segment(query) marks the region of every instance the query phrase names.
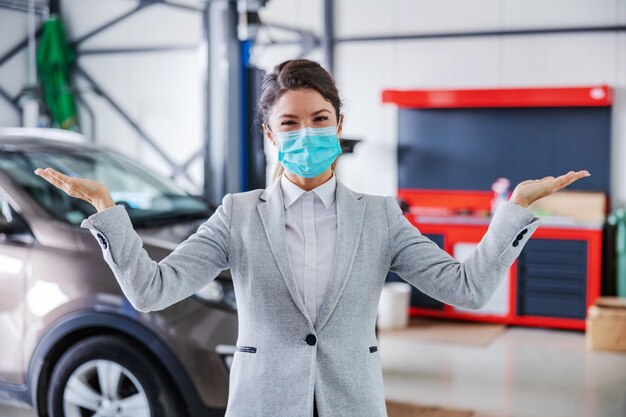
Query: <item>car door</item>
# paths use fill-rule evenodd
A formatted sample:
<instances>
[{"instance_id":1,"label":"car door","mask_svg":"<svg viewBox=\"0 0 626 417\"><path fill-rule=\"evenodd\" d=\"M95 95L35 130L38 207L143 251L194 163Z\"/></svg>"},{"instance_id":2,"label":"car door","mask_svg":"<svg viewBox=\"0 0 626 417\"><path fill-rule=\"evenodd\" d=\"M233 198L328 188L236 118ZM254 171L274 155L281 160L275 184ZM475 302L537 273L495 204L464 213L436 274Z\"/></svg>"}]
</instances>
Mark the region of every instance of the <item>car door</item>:
<instances>
[{"instance_id":1,"label":"car door","mask_svg":"<svg viewBox=\"0 0 626 417\"><path fill-rule=\"evenodd\" d=\"M22 348L25 325L24 295L26 280L29 269L29 263L33 238L26 224L9 203L4 191L0 188L0 383L17 384L25 384L25 371L22 365Z\"/></svg>"}]
</instances>

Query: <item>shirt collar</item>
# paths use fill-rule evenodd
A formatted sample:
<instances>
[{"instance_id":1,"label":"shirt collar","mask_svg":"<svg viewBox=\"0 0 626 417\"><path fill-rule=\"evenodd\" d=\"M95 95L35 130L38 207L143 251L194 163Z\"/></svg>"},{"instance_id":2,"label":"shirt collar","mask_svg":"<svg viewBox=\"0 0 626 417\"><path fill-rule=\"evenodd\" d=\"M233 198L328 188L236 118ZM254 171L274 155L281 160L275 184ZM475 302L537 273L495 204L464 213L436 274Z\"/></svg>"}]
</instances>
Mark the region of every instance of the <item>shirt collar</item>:
<instances>
[{"instance_id":1,"label":"shirt collar","mask_svg":"<svg viewBox=\"0 0 626 417\"><path fill-rule=\"evenodd\" d=\"M297 200L300 196L306 192L306 191L295 184L288 179L284 172L281 176L280 183L283 193L284 207L286 209ZM332 175L330 179L312 190L322 201L326 209L329 208L331 204L335 201L336 181L336 176L333 170Z\"/></svg>"}]
</instances>

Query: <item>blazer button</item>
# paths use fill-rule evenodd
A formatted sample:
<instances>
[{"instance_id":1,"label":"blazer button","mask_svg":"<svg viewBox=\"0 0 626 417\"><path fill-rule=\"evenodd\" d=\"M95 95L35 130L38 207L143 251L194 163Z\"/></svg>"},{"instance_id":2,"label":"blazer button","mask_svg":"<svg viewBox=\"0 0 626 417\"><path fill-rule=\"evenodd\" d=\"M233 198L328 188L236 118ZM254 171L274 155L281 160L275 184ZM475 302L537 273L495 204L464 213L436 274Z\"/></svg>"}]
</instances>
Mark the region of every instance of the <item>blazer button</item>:
<instances>
[{"instance_id":1,"label":"blazer button","mask_svg":"<svg viewBox=\"0 0 626 417\"><path fill-rule=\"evenodd\" d=\"M307 343L308 344L312 346L313 345L315 345L316 341L316 336L312 334L308 334L305 339Z\"/></svg>"},{"instance_id":2,"label":"blazer button","mask_svg":"<svg viewBox=\"0 0 626 417\"><path fill-rule=\"evenodd\" d=\"M519 241L517 240L516 240L511 244L515 247L517 247L519 245Z\"/></svg>"},{"instance_id":3,"label":"blazer button","mask_svg":"<svg viewBox=\"0 0 626 417\"><path fill-rule=\"evenodd\" d=\"M107 248L107 244L105 239L104 238L102 234L98 233L97 232L97 236L101 243L101 244L105 250Z\"/></svg>"},{"instance_id":4,"label":"blazer button","mask_svg":"<svg viewBox=\"0 0 626 417\"><path fill-rule=\"evenodd\" d=\"M523 238L523 234L521 233L517 235L516 238L517 240L521 240Z\"/></svg>"},{"instance_id":5,"label":"blazer button","mask_svg":"<svg viewBox=\"0 0 626 417\"><path fill-rule=\"evenodd\" d=\"M521 232L522 235L526 233L527 231L527 229L523 229Z\"/></svg>"}]
</instances>

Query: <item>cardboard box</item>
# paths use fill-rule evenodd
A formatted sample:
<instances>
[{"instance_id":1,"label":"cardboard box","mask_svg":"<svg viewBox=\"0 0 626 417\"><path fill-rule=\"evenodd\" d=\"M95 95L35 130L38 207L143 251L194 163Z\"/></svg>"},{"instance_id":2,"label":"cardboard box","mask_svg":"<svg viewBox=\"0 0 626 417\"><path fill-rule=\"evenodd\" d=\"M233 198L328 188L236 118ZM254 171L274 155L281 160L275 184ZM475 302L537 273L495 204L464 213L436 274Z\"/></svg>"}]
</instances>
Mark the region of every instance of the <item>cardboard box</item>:
<instances>
[{"instance_id":1,"label":"cardboard box","mask_svg":"<svg viewBox=\"0 0 626 417\"><path fill-rule=\"evenodd\" d=\"M607 350L622 351L626 352L626 298L622 297L599 297L594 305L589 307L586 322L586 348L590 350L594 349Z\"/></svg>"},{"instance_id":2,"label":"cardboard box","mask_svg":"<svg viewBox=\"0 0 626 417\"><path fill-rule=\"evenodd\" d=\"M532 211L551 213L553 215L570 217L579 222L604 222L606 218L607 195L602 192L582 191L561 190L539 199L527 207Z\"/></svg>"}]
</instances>

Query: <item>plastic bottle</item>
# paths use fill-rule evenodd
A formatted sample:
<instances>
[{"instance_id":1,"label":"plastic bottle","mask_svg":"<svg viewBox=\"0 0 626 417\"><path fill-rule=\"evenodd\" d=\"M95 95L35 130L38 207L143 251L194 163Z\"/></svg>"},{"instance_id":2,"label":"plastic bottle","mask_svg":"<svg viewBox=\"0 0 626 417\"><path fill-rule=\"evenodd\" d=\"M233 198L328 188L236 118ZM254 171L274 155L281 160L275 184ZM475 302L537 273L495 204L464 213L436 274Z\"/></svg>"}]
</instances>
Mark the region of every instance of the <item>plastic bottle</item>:
<instances>
[{"instance_id":1,"label":"plastic bottle","mask_svg":"<svg viewBox=\"0 0 626 417\"><path fill-rule=\"evenodd\" d=\"M503 201L507 201L508 190L510 185L510 181L506 178L502 177L498 177L494 183L492 184L491 188L494 193L494 197L491 201L491 210L492 216L496 210L499 204Z\"/></svg>"}]
</instances>

